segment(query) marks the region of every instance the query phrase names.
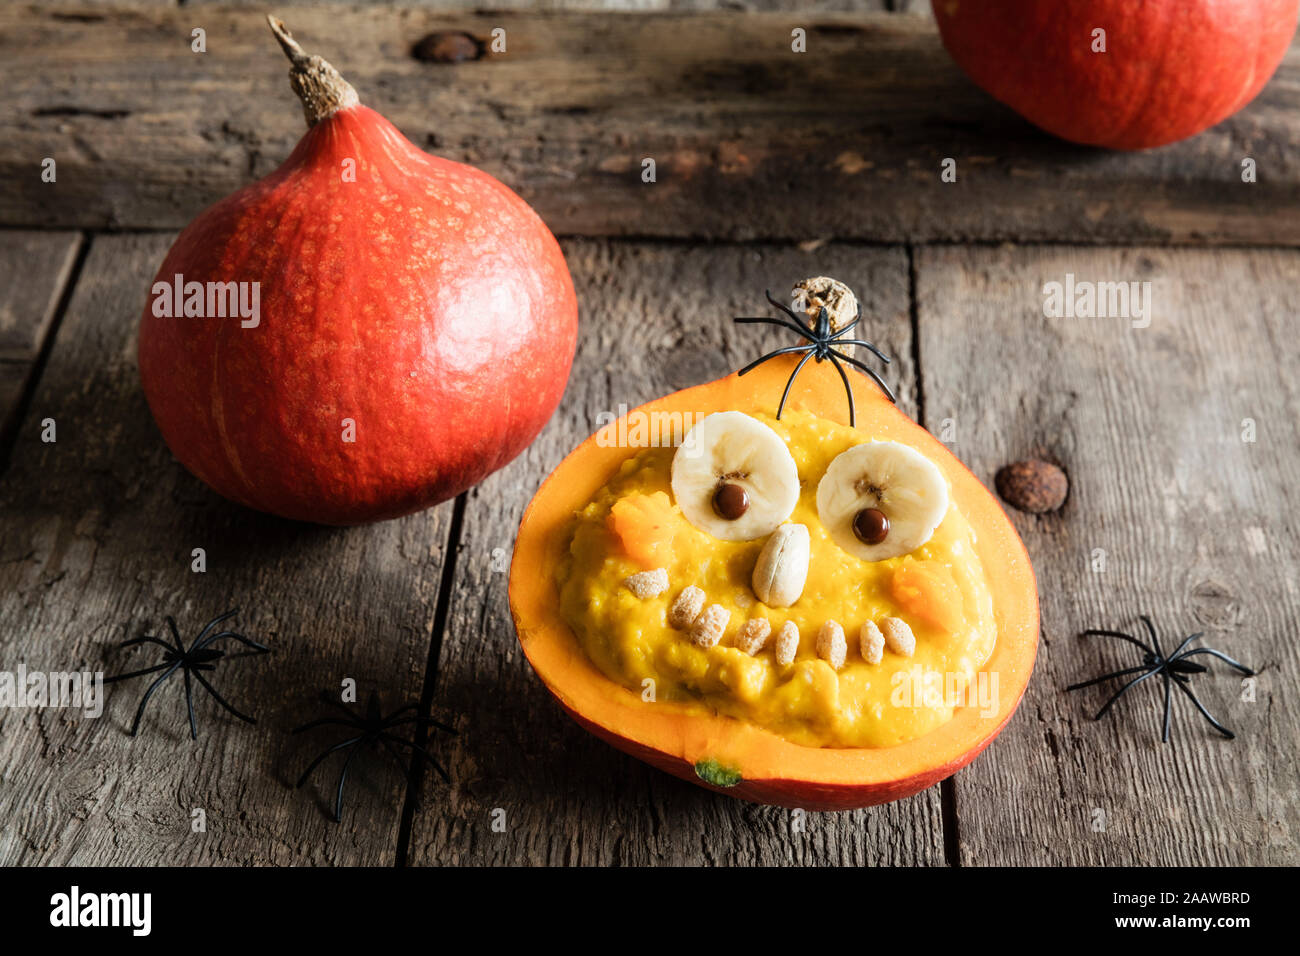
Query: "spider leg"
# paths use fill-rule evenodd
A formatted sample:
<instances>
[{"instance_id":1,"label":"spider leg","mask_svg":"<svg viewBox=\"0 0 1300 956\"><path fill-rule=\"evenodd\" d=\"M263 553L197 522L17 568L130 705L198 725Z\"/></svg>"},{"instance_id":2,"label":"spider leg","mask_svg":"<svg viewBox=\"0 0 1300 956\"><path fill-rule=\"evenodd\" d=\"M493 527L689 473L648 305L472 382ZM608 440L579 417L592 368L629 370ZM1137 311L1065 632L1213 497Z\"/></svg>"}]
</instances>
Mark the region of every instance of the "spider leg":
<instances>
[{"instance_id":1,"label":"spider leg","mask_svg":"<svg viewBox=\"0 0 1300 956\"><path fill-rule=\"evenodd\" d=\"M1248 676L1253 676L1256 672L1247 666L1216 650L1208 648L1198 648L1187 652L1182 655L1181 660L1185 660L1189 657L1202 654L1209 655L1218 659Z\"/></svg>"},{"instance_id":2,"label":"spider leg","mask_svg":"<svg viewBox=\"0 0 1300 956\"><path fill-rule=\"evenodd\" d=\"M853 320L852 320L842 328L834 332L831 336L831 340L838 340L842 337L850 333L861 321L861 307L859 306L858 310Z\"/></svg>"},{"instance_id":3,"label":"spider leg","mask_svg":"<svg viewBox=\"0 0 1300 956\"><path fill-rule=\"evenodd\" d=\"M798 325L811 335L813 330L798 314L788 307L772 298L769 290L765 290L765 295L770 304L785 314Z\"/></svg>"},{"instance_id":4,"label":"spider leg","mask_svg":"<svg viewBox=\"0 0 1300 956\"><path fill-rule=\"evenodd\" d=\"M786 347L779 349L761 357L738 371L737 375L742 376L767 361L781 355L802 352L812 353L813 346L809 345L799 345Z\"/></svg>"},{"instance_id":5,"label":"spider leg","mask_svg":"<svg viewBox=\"0 0 1300 956\"><path fill-rule=\"evenodd\" d=\"M856 414L854 398L851 385L843 368L835 357L838 353L832 351L829 357L829 359L841 378L847 393L850 415L850 426L855 428L856 422Z\"/></svg>"},{"instance_id":6,"label":"spider leg","mask_svg":"<svg viewBox=\"0 0 1300 956\"><path fill-rule=\"evenodd\" d=\"M157 665L123 674L111 676L103 678L103 683L110 683L140 676L158 671L173 666L171 662L165 662Z\"/></svg>"},{"instance_id":7,"label":"spider leg","mask_svg":"<svg viewBox=\"0 0 1300 956\"><path fill-rule=\"evenodd\" d=\"M838 339L834 341L836 345L851 345L864 347L870 351L888 365L893 361L872 343L864 340L854 339L840 340Z\"/></svg>"},{"instance_id":8,"label":"spider leg","mask_svg":"<svg viewBox=\"0 0 1300 956\"><path fill-rule=\"evenodd\" d=\"M176 651L183 657L186 652L185 647L180 637L176 623L173 617L167 616L165 620L171 632Z\"/></svg>"},{"instance_id":9,"label":"spider leg","mask_svg":"<svg viewBox=\"0 0 1300 956\"><path fill-rule=\"evenodd\" d=\"M196 637L192 649L217 625L234 616L239 613L239 608L236 607L214 618L207 623Z\"/></svg>"},{"instance_id":10,"label":"spider leg","mask_svg":"<svg viewBox=\"0 0 1300 956\"><path fill-rule=\"evenodd\" d=\"M732 320L738 324L766 324L783 328L794 332L804 338L808 338L810 332L802 327L787 321L770 317L737 317Z\"/></svg>"},{"instance_id":11,"label":"spider leg","mask_svg":"<svg viewBox=\"0 0 1300 956\"><path fill-rule=\"evenodd\" d=\"M1203 636L1203 632L1196 632L1185 638L1174 650L1167 659L1171 661L1179 656L1180 652L1191 642L1199 637Z\"/></svg>"},{"instance_id":12,"label":"spider leg","mask_svg":"<svg viewBox=\"0 0 1300 956\"><path fill-rule=\"evenodd\" d=\"M1139 616L1151 639L1155 652L1162 661L1166 658L1161 647L1156 630L1153 624L1148 616L1144 614Z\"/></svg>"},{"instance_id":13,"label":"spider leg","mask_svg":"<svg viewBox=\"0 0 1300 956\"><path fill-rule=\"evenodd\" d=\"M385 729L391 729L395 727L406 725L414 723L426 726L433 726L444 732L454 735L458 735L458 732L451 726L431 717L410 717L385 725Z\"/></svg>"},{"instance_id":14,"label":"spider leg","mask_svg":"<svg viewBox=\"0 0 1300 956\"><path fill-rule=\"evenodd\" d=\"M121 648L125 648L146 643L154 644L163 648L169 653L175 653L175 648L163 640L154 636L142 635L141 636L121 642L118 646Z\"/></svg>"},{"instance_id":15,"label":"spider leg","mask_svg":"<svg viewBox=\"0 0 1300 956\"><path fill-rule=\"evenodd\" d=\"M1132 636L1125 633L1111 630L1097 629L1088 629L1080 633L1080 637L1093 636L1108 636L1122 639L1141 649L1148 654L1154 654L1153 649Z\"/></svg>"},{"instance_id":16,"label":"spider leg","mask_svg":"<svg viewBox=\"0 0 1300 956\"><path fill-rule=\"evenodd\" d=\"M1157 673L1161 673L1160 668L1152 668L1146 673L1139 676L1128 682L1117 692L1112 696L1095 716L1093 720L1099 720L1107 713L1120 697L1132 687L1145 680Z\"/></svg>"},{"instance_id":17,"label":"spider leg","mask_svg":"<svg viewBox=\"0 0 1300 956\"><path fill-rule=\"evenodd\" d=\"M1163 724L1162 743L1167 743L1169 739L1171 724L1171 683L1173 683L1169 671L1162 667L1164 690L1164 715Z\"/></svg>"},{"instance_id":18,"label":"spider leg","mask_svg":"<svg viewBox=\"0 0 1300 956\"><path fill-rule=\"evenodd\" d=\"M228 660L235 660L253 656L260 656L266 654L273 653L273 649L269 647L264 647L260 649L241 650L230 652L219 652L222 657Z\"/></svg>"},{"instance_id":19,"label":"spider leg","mask_svg":"<svg viewBox=\"0 0 1300 956\"><path fill-rule=\"evenodd\" d=\"M1206 709L1201 703L1190 688L1184 682L1179 682L1175 685L1189 697L1200 712L1211 724L1214 728L1224 735L1228 739L1235 739L1235 734L1216 720Z\"/></svg>"},{"instance_id":20,"label":"spider leg","mask_svg":"<svg viewBox=\"0 0 1300 956\"><path fill-rule=\"evenodd\" d=\"M1150 669L1150 665L1143 664L1111 673L1092 679L1070 685L1065 688L1067 692L1086 688L1109 680Z\"/></svg>"},{"instance_id":21,"label":"spider leg","mask_svg":"<svg viewBox=\"0 0 1300 956\"><path fill-rule=\"evenodd\" d=\"M852 357L831 350L832 362L837 358L850 363L866 373L883 391L892 403L897 404L896 394L872 368Z\"/></svg>"},{"instance_id":22,"label":"spider leg","mask_svg":"<svg viewBox=\"0 0 1300 956\"><path fill-rule=\"evenodd\" d=\"M428 752L425 748L413 742L386 733L380 735L381 739L385 739L410 747L432 765L446 783L450 784L450 778L447 772Z\"/></svg>"},{"instance_id":23,"label":"spider leg","mask_svg":"<svg viewBox=\"0 0 1300 956\"><path fill-rule=\"evenodd\" d=\"M226 638L234 638L247 647L251 648L256 653L262 653L269 652L270 648L233 631L223 631L203 639L201 643L197 641L191 646L190 653L208 647L218 640Z\"/></svg>"},{"instance_id":24,"label":"spider leg","mask_svg":"<svg viewBox=\"0 0 1300 956\"><path fill-rule=\"evenodd\" d=\"M351 763L361 748L357 747L351 751L345 761L339 777L336 794L335 811L335 822L341 822L341 812L344 788Z\"/></svg>"},{"instance_id":25,"label":"spider leg","mask_svg":"<svg viewBox=\"0 0 1300 956\"><path fill-rule=\"evenodd\" d=\"M195 677L201 684L220 705L231 714L244 721L251 724L256 724L256 719L240 712L227 702L205 678L200 673L195 672Z\"/></svg>"},{"instance_id":26,"label":"spider leg","mask_svg":"<svg viewBox=\"0 0 1300 956\"><path fill-rule=\"evenodd\" d=\"M190 669L182 667L184 679L187 710L191 733L192 740L197 740L197 728L192 696L192 686Z\"/></svg>"},{"instance_id":27,"label":"spider leg","mask_svg":"<svg viewBox=\"0 0 1300 956\"><path fill-rule=\"evenodd\" d=\"M146 691L142 698L137 711L131 732L132 737L136 736L148 701L157 689L182 663L177 661L169 666L167 670L156 679Z\"/></svg>"},{"instance_id":28,"label":"spider leg","mask_svg":"<svg viewBox=\"0 0 1300 956\"><path fill-rule=\"evenodd\" d=\"M297 782L295 787L300 788L304 785L315 768L333 753L345 747L352 746L363 740L364 735L360 735L341 742L330 747L316 757L307 768Z\"/></svg>"},{"instance_id":29,"label":"spider leg","mask_svg":"<svg viewBox=\"0 0 1300 956\"><path fill-rule=\"evenodd\" d=\"M782 413L790 391L797 376L809 360L815 354L809 349L804 356L799 362L791 374L784 389L778 408L776 418L779 420Z\"/></svg>"}]
</instances>

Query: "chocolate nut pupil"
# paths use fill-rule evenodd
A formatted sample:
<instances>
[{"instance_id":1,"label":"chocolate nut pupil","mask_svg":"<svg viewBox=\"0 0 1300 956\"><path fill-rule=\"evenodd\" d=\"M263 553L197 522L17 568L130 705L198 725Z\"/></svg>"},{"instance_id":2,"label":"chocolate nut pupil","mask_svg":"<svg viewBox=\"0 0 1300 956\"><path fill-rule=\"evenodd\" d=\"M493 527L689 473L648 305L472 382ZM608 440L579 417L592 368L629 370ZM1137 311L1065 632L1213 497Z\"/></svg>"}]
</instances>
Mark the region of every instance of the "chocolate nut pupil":
<instances>
[{"instance_id":1,"label":"chocolate nut pupil","mask_svg":"<svg viewBox=\"0 0 1300 956\"><path fill-rule=\"evenodd\" d=\"M875 508L867 508L859 511L855 516L852 525L855 536L868 545L876 545L882 543L888 535L889 529L889 520L883 512Z\"/></svg>"},{"instance_id":2,"label":"chocolate nut pupil","mask_svg":"<svg viewBox=\"0 0 1300 956\"><path fill-rule=\"evenodd\" d=\"M726 520L733 521L739 519L747 510L749 506L749 497L744 488L734 483L721 483L713 495L713 507L718 516Z\"/></svg>"}]
</instances>

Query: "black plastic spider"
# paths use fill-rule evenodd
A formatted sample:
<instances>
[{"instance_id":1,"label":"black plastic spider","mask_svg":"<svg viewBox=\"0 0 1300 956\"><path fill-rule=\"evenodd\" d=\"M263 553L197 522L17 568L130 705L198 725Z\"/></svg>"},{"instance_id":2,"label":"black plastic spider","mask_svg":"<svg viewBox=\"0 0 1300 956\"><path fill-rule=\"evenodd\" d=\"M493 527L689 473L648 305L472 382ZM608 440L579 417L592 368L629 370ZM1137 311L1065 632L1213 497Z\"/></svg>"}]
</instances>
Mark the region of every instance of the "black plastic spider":
<instances>
[{"instance_id":1,"label":"black plastic spider","mask_svg":"<svg viewBox=\"0 0 1300 956\"><path fill-rule=\"evenodd\" d=\"M1203 632L1194 633L1185 638L1169 656L1165 657L1151 620L1145 615L1139 615L1150 637L1151 646L1128 634L1112 630L1092 629L1084 631L1080 636L1106 636L1119 638L1136 646L1144 651L1143 663L1067 687L1066 691L1075 691L1110 680L1134 674L1140 674L1126 683L1112 696L1095 716L1096 721L1102 718L1125 692L1150 677L1158 674L1164 677L1164 714L1162 742L1168 743L1171 723L1171 687L1176 687L1186 695L1211 725L1228 739L1234 739L1235 735L1215 719L1199 701L1188 685L1192 674L1206 673L1207 667L1188 659L1197 655L1208 655L1219 659L1248 677L1256 673L1250 668L1214 649L1202 647L1184 651L1188 644L1203 636Z\"/></svg>"},{"instance_id":2,"label":"black plastic spider","mask_svg":"<svg viewBox=\"0 0 1300 956\"><path fill-rule=\"evenodd\" d=\"M840 361L848 362L868 374L885 393L891 402L897 402L894 393L875 371L859 360L836 350L835 346L860 346L866 348L888 365L892 361L874 345L864 340L843 338L856 327L861 319L860 306L854 319L844 327L836 331L832 330L827 309L820 306L815 322L812 326L791 309L773 299L768 289L764 292L768 301L787 316L790 321L769 317L738 317L733 320L739 324L768 324L795 331L809 344L784 347L764 355L739 371L738 375L743 376L766 361L784 354L805 353L791 375L783 393L776 416L779 421L794 381L809 359L814 359L819 363L827 359L834 365L845 387L849 403L850 425L855 425L855 407L852 389Z\"/></svg>"},{"instance_id":3,"label":"black plastic spider","mask_svg":"<svg viewBox=\"0 0 1300 956\"><path fill-rule=\"evenodd\" d=\"M119 675L104 678L105 684L163 671L150 685L140 702L131 731L131 736L136 736L148 701L157 689L178 670L183 671L187 709L192 739L197 739L197 726L193 702L191 676L200 683L225 710L245 722L256 724L255 719L238 711L222 697L203 675L204 671L213 671L218 661L228 656L232 658L268 653L269 648L233 631L227 630L212 633L217 625L239 613L239 608L234 608L208 622L187 650L183 644L172 616L164 618L172 634L172 645L155 636L144 635L120 643L122 648L145 643L154 644L164 649L163 662L154 666ZM232 637L251 650L228 655L226 651L212 646L215 642Z\"/></svg>"},{"instance_id":4,"label":"black plastic spider","mask_svg":"<svg viewBox=\"0 0 1300 956\"><path fill-rule=\"evenodd\" d=\"M406 713L419 710L416 703L408 704L387 715L382 714L378 693L371 691L364 715L358 714L327 693L321 693L321 701L340 710L346 716L320 718L296 728L291 732L296 734L320 726L341 726L355 729L361 732L330 747L316 757L304 772L296 784L297 789L304 786L314 769L333 753L346 748L351 749L343 765L337 784L334 817L334 822L341 822L341 815L344 787L352 760L363 747L378 744L394 759L406 775L409 769L394 745L406 746L429 763L446 783L450 783L449 775L424 747L391 733L392 728L406 725L431 726L455 736L454 729L436 719L414 715L403 717Z\"/></svg>"}]
</instances>

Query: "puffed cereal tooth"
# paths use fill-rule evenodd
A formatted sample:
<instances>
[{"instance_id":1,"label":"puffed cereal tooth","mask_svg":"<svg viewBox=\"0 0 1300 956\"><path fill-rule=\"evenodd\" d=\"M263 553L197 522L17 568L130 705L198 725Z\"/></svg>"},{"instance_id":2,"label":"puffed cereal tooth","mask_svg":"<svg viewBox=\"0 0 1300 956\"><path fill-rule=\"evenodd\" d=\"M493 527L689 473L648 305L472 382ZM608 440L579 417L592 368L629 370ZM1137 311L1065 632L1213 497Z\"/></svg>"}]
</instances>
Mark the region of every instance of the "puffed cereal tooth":
<instances>
[{"instance_id":1,"label":"puffed cereal tooth","mask_svg":"<svg viewBox=\"0 0 1300 956\"><path fill-rule=\"evenodd\" d=\"M883 657L883 652L885 645L885 639L879 627L873 622L868 620L862 626L860 633L860 647L861 655L868 664L879 664Z\"/></svg>"},{"instance_id":2,"label":"puffed cereal tooth","mask_svg":"<svg viewBox=\"0 0 1300 956\"><path fill-rule=\"evenodd\" d=\"M827 661L837 671L844 665L847 652L847 646L843 630L840 624L833 620L828 620L820 627L816 640L816 651L819 657Z\"/></svg>"},{"instance_id":3,"label":"puffed cereal tooth","mask_svg":"<svg viewBox=\"0 0 1300 956\"><path fill-rule=\"evenodd\" d=\"M797 626L791 621L786 621L782 626L777 636L774 649L776 662L780 665L787 666L793 663L799 646L800 636Z\"/></svg>"},{"instance_id":4,"label":"puffed cereal tooth","mask_svg":"<svg viewBox=\"0 0 1300 956\"><path fill-rule=\"evenodd\" d=\"M693 585L688 585L678 596L669 609L668 618L669 624L675 629L686 629L692 625L703 609L706 598L704 591Z\"/></svg>"},{"instance_id":5,"label":"puffed cereal tooth","mask_svg":"<svg viewBox=\"0 0 1300 956\"><path fill-rule=\"evenodd\" d=\"M757 655L764 647L771 633L771 624L766 618L756 617L748 620L741 627L736 637L735 646L743 652L751 656Z\"/></svg>"},{"instance_id":6,"label":"puffed cereal tooth","mask_svg":"<svg viewBox=\"0 0 1300 956\"><path fill-rule=\"evenodd\" d=\"M626 578L623 582L637 598L644 600L655 597L667 590L669 583L667 569L660 568L636 573Z\"/></svg>"},{"instance_id":7,"label":"puffed cereal tooth","mask_svg":"<svg viewBox=\"0 0 1300 956\"><path fill-rule=\"evenodd\" d=\"M915 638L909 625L901 619L896 617L886 617L881 619L880 626L884 639L890 650L902 656L911 657L915 649Z\"/></svg>"},{"instance_id":8,"label":"puffed cereal tooth","mask_svg":"<svg viewBox=\"0 0 1300 956\"><path fill-rule=\"evenodd\" d=\"M693 643L703 648L713 647L719 642L724 633L731 613L720 605L714 604L705 609L696 619L690 630L690 636Z\"/></svg>"}]
</instances>

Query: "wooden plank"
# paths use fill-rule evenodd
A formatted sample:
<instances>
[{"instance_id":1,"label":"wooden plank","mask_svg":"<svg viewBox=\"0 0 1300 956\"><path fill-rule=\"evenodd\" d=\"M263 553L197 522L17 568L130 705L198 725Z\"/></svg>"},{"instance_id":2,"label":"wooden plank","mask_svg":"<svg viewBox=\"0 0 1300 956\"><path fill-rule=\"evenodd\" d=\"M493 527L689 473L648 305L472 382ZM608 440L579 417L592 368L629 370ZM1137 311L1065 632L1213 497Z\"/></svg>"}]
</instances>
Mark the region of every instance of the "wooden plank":
<instances>
[{"instance_id":1,"label":"wooden plank","mask_svg":"<svg viewBox=\"0 0 1300 956\"><path fill-rule=\"evenodd\" d=\"M788 0L493 0L490 9L497 11L571 11L615 13L633 13L670 11L713 12L721 10L779 11L789 6ZM342 0L278 0L276 10L325 5L363 6L370 9L395 8L424 8L454 13L486 8L469 0ZM801 0L800 7L806 12L892 12L896 4L923 3L929 10L929 0ZM261 0L185 0L190 7L236 7L262 9ZM92 2L121 5L121 0L88 0ZM145 0L151 3L169 3L175 0Z\"/></svg>"},{"instance_id":2,"label":"wooden plank","mask_svg":"<svg viewBox=\"0 0 1300 956\"><path fill-rule=\"evenodd\" d=\"M363 695L377 687L391 703L420 696L447 529L445 508L363 529L327 529L285 522L237 507L215 496L170 458L140 393L135 362L135 329L145 292L171 237L130 235L96 238L0 489L0 670L124 672L157 660L146 651L121 651L114 643L142 632L159 634L164 614L175 614L186 637L218 612L240 604L239 630L274 647L274 655L220 664L214 683L232 703L260 719L254 728L228 717L198 689L199 741L188 740L181 685L165 685L150 704L138 739L127 736L144 681L113 685L102 719L81 719L68 710L0 708L0 864L392 864L406 781L379 758L358 758L341 827L327 820L324 810L338 765L333 762L302 792L291 785L313 755L334 739L323 733L291 738L286 731L323 712L317 693L354 677ZM47 416L57 422L57 442L42 443L38 423ZM192 548L206 549L207 572L191 572ZM206 811L206 833L190 832L195 808Z\"/></svg>"},{"instance_id":3,"label":"wooden plank","mask_svg":"<svg viewBox=\"0 0 1300 956\"><path fill-rule=\"evenodd\" d=\"M1300 507L1300 400L1293 379L1300 352L1291 323L1300 307L1300 256L1292 251L1013 248L922 248L917 256L919 325L927 424L955 420L955 450L988 485L1000 465L1034 454L1061 462L1072 481L1063 512L1038 518L1011 512L1036 564L1043 616L1043 643L1035 676L1019 715L987 755L955 780L962 862L974 864L1293 864L1300 861L1294 838L1300 827L1294 770L1300 760L1300 708L1290 690L1297 663L1297 511ZM1101 688L1066 694L1065 685L1138 663L1136 651L1116 642L1077 638L1088 627L1134 628L1142 611L1151 614L1166 641L1206 629L1207 643L1260 669L1254 703L1241 701L1241 680L1223 667L1195 678L1194 688L1211 712L1239 735L1225 742L1176 694L1172 742L1160 744L1160 687L1136 687L1101 724L1090 719L1108 696ZM1087 281L1151 281L1151 326L1135 329L1129 319L1045 318L1043 286L1068 274ZM1257 442L1242 441L1246 419L1255 421ZM1105 552L1104 572L1093 571L1097 548Z\"/></svg>"},{"instance_id":4,"label":"wooden plank","mask_svg":"<svg viewBox=\"0 0 1300 956\"><path fill-rule=\"evenodd\" d=\"M950 62L926 17L851 13L572 13L449 13L416 8L377 16L369 8L295 7L290 25L306 45L339 65L363 96L423 148L483 167L519 190L561 235L795 240L836 237L882 240L1050 239L1078 241L1300 243L1300 126L1300 52L1295 48L1259 99L1235 118L1185 143L1139 155L1083 149L1044 136L972 86ZM0 221L49 227L182 226L202 207L275 168L301 135L301 117L285 79L286 68L258 12L228 8L89 9L82 13L10 5L0 11L0 122L9 133L0 145L0 182L33 182L41 157L57 157L60 173L56 186L0 190ZM496 27L506 29L507 52L452 66L417 61L410 53L417 40L435 30L465 30L485 40ZM209 37L207 54L190 53L190 32L200 20ZM1239 181L1244 156L1257 160L1259 183ZM790 52L793 28L807 30L808 53ZM958 182L940 182L941 161L958 160ZM645 158L656 160L656 183L641 181Z\"/></svg>"},{"instance_id":5,"label":"wooden plank","mask_svg":"<svg viewBox=\"0 0 1300 956\"><path fill-rule=\"evenodd\" d=\"M4 456L23 397L27 392L32 373L55 316L56 308L70 276L81 239L76 233L0 230L0 275L7 278L0 286L0 462Z\"/></svg>"},{"instance_id":6,"label":"wooden plank","mask_svg":"<svg viewBox=\"0 0 1300 956\"><path fill-rule=\"evenodd\" d=\"M938 786L901 803L847 814L808 814L805 833L793 833L790 811L755 806L708 792L640 764L583 731L567 718L533 674L518 645L508 610L505 565L523 509L545 475L595 427L597 414L721 376L780 340L731 325L729 316L761 313L763 288L779 291L806 275L831 274L849 283L863 298L866 333L896 358L888 379L901 387L903 408L914 410L907 261L900 249L832 246L815 252L775 247L671 246L578 241L565 244L584 310L577 364L558 416L523 457L470 493L435 693L442 707L469 715L450 762L457 790L449 804L427 803L413 820L410 860L426 864L660 864L737 863L942 864L944 856ZM491 813L504 810L507 831L493 832Z\"/></svg>"}]
</instances>

